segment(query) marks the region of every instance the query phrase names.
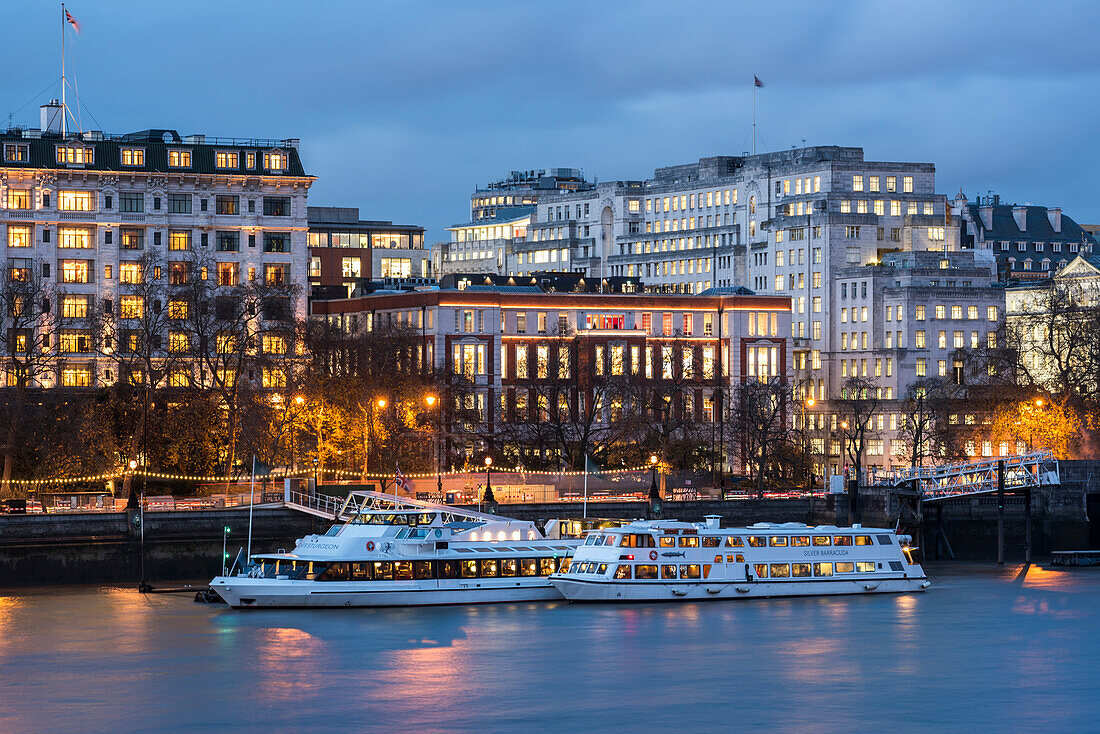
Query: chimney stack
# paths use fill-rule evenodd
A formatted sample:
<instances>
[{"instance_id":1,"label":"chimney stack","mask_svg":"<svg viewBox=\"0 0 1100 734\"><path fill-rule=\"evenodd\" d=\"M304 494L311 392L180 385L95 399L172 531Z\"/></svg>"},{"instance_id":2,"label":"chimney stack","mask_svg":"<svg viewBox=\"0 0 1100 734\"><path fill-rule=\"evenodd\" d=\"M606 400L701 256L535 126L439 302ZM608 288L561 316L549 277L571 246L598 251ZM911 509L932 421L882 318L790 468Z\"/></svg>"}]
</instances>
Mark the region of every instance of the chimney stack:
<instances>
[{"instance_id":1,"label":"chimney stack","mask_svg":"<svg viewBox=\"0 0 1100 734\"><path fill-rule=\"evenodd\" d=\"M993 231L993 206L987 204L979 206L979 212L984 228L988 231Z\"/></svg>"},{"instance_id":2,"label":"chimney stack","mask_svg":"<svg viewBox=\"0 0 1100 734\"><path fill-rule=\"evenodd\" d=\"M64 108L58 100L54 99L49 102L40 106L40 128L43 133L47 132L60 134L62 131L62 125L64 117Z\"/></svg>"},{"instance_id":3,"label":"chimney stack","mask_svg":"<svg viewBox=\"0 0 1100 734\"><path fill-rule=\"evenodd\" d=\"M1062 233L1062 211L1060 207L1047 208L1047 215L1053 229L1056 233Z\"/></svg>"},{"instance_id":4,"label":"chimney stack","mask_svg":"<svg viewBox=\"0 0 1100 734\"><path fill-rule=\"evenodd\" d=\"M1013 205L1013 216L1018 228L1022 232L1026 232L1026 224L1027 206Z\"/></svg>"}]
</instances>

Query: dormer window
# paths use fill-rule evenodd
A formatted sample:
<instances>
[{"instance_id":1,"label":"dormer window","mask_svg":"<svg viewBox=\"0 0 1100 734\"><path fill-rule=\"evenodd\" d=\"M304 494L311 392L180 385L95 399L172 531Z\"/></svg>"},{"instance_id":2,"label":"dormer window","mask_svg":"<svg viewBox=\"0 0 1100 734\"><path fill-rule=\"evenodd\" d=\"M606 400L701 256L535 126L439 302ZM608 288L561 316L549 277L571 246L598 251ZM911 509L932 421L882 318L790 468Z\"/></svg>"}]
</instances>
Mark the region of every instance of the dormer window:
<instances>
[{"instance_id":1,"label":"dormer window","mask_svg":"<svg viewBox=\"0 0 1100 734\"><path fill-rule=\"evenodd\" d=\"M187 168L191 167L191 150L169 150L168 155L168 166L174 168Z\"/></svg>"},{"instance_id":2,"label":"dormer window","mask_svg":"<svg viewBox=\"0 0 1100 734\"><path fill-rule=\"evenodd\" d=\"M217 151L215 157L216 167L220 169L226 169L228 168L235 169L239 167L239 153L234 151Z\"/></svg>"},{"instance_id":3,"label":"dormer window","mask_svg":"<svg viewBox=\"0 0 1100 734\"><path fill-rule=\"evenodd\" d=\"M93 163L93 149L74 145L64 145L56 147L57 157L57 163L68 165L89 165Z\"/></svg>"},{"instance_id":4,"label":"dormer window","mask_svg":"<svg viewBox=\"0 0 1100 734\"><path fill-rule=\"evenodd\" d=\"M247 152L245 155L245 167L248 169L255 169L256 165L256 154L253 152Z\"/></svg>"},{"instance_id":5,"label":"dormer window","mask_svg":"<svg viewBox=\"0 0 1100 734\"><path fill-rule=\"evenodd\" d=\"M4 144L4 153L5 161L10 163L15 162L24 163L29 161L29 145L25 144L9 143Z\"/></svg>"},{"instance_id":6,"label":"dormer window","mask_svg":"<svg viewBox=\"0 0 1100 734\"><path fill-rule=\"evenodd\" d=\"M131 167L144 166L144 149L140 148L121 148L121 165Z\"/></svg>"},{"instance_id":7,"label":"dormer window","mask_svg":"<svg viewBox=\"0 0 1100 734\"><path fill-rule=\"evenodd\" d=\"M287 169L287 154L277 151L264 154L264 168L270 171L281 171Z\"/></svg>"}]
</instances>

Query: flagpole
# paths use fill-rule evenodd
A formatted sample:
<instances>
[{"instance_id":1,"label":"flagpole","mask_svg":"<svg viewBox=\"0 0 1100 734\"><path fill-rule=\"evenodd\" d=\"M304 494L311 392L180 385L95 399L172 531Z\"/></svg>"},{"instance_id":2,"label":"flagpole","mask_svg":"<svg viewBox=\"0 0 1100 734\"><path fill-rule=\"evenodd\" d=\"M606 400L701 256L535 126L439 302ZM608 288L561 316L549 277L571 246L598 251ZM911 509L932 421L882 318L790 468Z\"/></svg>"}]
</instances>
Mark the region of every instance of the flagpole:
<instances>
[{"instance_id":1,"label":"flagpole","mask_svg":"<svg viewBox=\"0 0 1100 734\"><path fill-rule=\"evenodd\" d=\"M757 88L756 79L754 75L753 86L753 122L752 145L752 149L753 155L756 155L756 92Z\"/></svg>"},{"instance_id":2,"label":"flagpole","mask_svg":"<svg viewBox=\"0 0 1100 734\"><path fill-rule=\"evenodd\" d=\"M66 116L67 112L66 97L66 79L65 26L66 19L65 14L65 5L62 1L61 6L61 30L62 52L62 75L61 79L62 83L62 137L66 136Z\"/></svg>"},{"instance_id":3,"label":"flagpole","mask_svg":"<svg viewBox=\"0 0 1100 734\"><path fill-rule=\"evenodd\" d=\"M250 491L249 522L248 530L246 566L251 558L251 548L252 528L253 516L254 494L255 468L256 460L253 452L252 459Z\"/></svg>"}]
</instances>

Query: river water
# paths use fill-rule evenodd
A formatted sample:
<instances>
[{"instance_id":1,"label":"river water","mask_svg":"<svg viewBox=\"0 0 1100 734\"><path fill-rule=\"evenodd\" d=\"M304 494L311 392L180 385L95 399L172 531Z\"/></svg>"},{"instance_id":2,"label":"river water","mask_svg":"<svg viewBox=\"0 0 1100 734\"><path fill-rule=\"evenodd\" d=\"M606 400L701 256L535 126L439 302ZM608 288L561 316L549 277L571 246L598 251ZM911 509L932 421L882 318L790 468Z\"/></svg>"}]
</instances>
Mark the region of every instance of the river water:
<instances>
[{"instance_id":1,"label":"river water","mask_svg":"<svg viewBox=\"0 0 1100 734\"><path fill-rule=\"evenodd\" d=\"M0 732L75 731L386 731L537 732L726 730L885 731L903 727L915 731L1100 731L1100 571L963 565L929 566L934 585L926 594L581 607L564 603L392 609L236 612L173 595L143 595L120 587L76 587L0 591Z\"/></svg>"}]
</instances>

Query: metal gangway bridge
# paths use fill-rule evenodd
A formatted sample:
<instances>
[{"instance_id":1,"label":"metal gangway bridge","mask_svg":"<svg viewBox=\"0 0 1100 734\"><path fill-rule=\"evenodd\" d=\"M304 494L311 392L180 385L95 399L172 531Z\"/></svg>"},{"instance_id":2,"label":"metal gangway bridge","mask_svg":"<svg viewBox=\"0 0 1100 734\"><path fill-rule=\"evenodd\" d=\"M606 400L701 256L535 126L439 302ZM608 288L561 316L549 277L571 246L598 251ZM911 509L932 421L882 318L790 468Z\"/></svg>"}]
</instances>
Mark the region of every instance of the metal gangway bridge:
<instances>
[{"instance_id":1,"label":"metal gangway bridge","mask_svg":"<svg viewBox=\"0 0 1100 734\"><path fill-rule=\"evenodd\" d=\"M334 496L291 489L287 487L284 491L283 505L287 508L299 511L334 522L346 522L361 514L415 510L442 513L444 523L460 520L500 520L497 516L452 507L422 500L374 491L356 490L349 492L347 496Z\"/></svg>"},{"instance_id":2,"label":"metal gangway bridge","mask_svg":"<svg viewBox=\"0 0 1100 734\"><path fill-rule=\"evenodd\" d=\"M999 491L999 474L1003 463L1003 490L1012 493L1060 483L1058 462L1050 451L1038 451L1025 454L985 459L964 463L875 471L869 473L867 484L873 486L916 489L923 503L995 493Z\"/></svg>"}]
</instances>

